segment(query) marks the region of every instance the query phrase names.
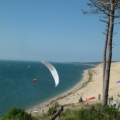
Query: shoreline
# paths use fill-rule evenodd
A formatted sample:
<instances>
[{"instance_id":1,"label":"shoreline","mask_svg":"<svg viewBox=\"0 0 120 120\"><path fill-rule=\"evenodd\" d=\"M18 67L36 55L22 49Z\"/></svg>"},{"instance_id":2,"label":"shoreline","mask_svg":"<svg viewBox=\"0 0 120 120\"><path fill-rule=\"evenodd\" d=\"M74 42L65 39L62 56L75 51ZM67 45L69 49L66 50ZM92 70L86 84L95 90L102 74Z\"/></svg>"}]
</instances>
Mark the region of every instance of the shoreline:
<instances>
[{"instance_id":1,"label":"shoreline","mask_svg":"<svg viewBox=\"0 0 120 120\"><path fill-rule=\"evenodd\" d=\"M36 105L26 110L26 112L30 113L34 115L36 113L40 113L44 108L44 112L47 112L48 108L52 105L54 104L51 104L59 100L63 99L67 97L71 94L73 94L78 90L82 88L80 87L84 86L82 85L87 83L85 82L87 82L89 77L88 72L90 69L87 69L83 71L81 80L71 88L60 94L50 99L49 99L46 101ZM61 103L60 105L62 105Z\"/></svg>"},{"instance_id":2,"label":"shoreline","mask_svg":"<svg viewBox=\"0 0 120 120\"><path fill-rule=\"evenodd\" d=\"M103 65L102 63L97 65L93 68L89 69L83 71L82 77L80 81L74 86L68 90L61 94L44 102L37 105L25 111L27 112L33 114L31 115L36 115L42 111L44 108L44 112L47 112L49 108L54 102L58 102L59 105L65 105L69 104L70 105L76 103L78 103L80 97L82 97L84 101L85 100L90 97L94 97L96 98L91 101L98 101L98 97L100 94L100 100L102 97L102 83L103 85L102 77L103 69ZM120 88L119 90L120 84L116 84L116 81L119 80L120 80L120 62L112 62L111 67L110 79L109 86L109 96L113 96L114 98L114 100L120 100L120 96L119 98L114 94L119 93L120 93Z\"/></svg>"}]
</instances>

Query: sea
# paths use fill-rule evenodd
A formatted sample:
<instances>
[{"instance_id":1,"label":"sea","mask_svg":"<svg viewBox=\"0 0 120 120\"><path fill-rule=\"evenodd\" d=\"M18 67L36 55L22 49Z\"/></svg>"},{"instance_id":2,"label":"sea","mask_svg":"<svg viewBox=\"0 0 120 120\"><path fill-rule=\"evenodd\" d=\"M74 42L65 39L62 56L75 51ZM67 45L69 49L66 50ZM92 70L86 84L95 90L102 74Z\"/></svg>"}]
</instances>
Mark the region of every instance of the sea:
<instances>
[{"instance_id":1,"label":"sea","mask_svg":"<svg viewBox=\"0 0 120 120\"><path fill-rule=\"evenodd\" d=\"M49 70L45 65L40 62L26 61L18 61L4 60L0 60L0 117L1 117L7 113L10 108L13 107L21 108L26 110L38 104L46 101L50 99L63 93L68 90L72 87L76 85L82 78L83 71L94 67L94 63L70 62L65 62L61 63L57 62L50 62L56 69L58 73L59 77L59 83L57 87L55 87L55 82L53 77ZM36 82L32 82L33 78L34 79L38 80Z\"/></svg>"}]
</instances>

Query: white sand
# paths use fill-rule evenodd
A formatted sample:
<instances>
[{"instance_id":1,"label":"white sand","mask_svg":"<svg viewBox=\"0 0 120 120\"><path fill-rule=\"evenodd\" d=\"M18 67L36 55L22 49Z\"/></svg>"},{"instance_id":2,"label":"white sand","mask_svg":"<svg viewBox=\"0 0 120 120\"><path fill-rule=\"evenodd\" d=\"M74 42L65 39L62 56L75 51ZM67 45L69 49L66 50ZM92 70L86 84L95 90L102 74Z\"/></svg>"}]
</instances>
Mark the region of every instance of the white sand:
<instances>
[{"instance_id":1,"label":"white sand","mask_svg":"<svg viewBox=\"0 0 120 120\"><path fill-rule=\"evenodd\" d=\"M61 95L46 102L35 106L27 111L28 112L32 114L41 113L41 112L44 108L44 112L46 112L51 104L51 101L56 100L61 105L76 103L78 103L79 98L82 97L84 101L87 98L95 96L93 97L95 97L94 101L97 101L98 99L98 95L100 94L102 98L102 91L103 77L102 79L103 73L103 68L102 64L100 64L94 68L89 70L85 70L82 81L79 83L74 87L70 90ZM116 96L116 94L120 93L120 84L117 84L116 81L119 80L120 80L120 62L114 62L116 63L112 63L111 68L110 78L109 89L109 96L113 96L114 99L116 99L120 100L120 97ZM91 81L89 82L87 82L89 78L89 71L91 71L92 75ZM82 84L86 82L85 87L80 87L84 85ZM59 98L63 96L66 96L62 98ZM68 94L69 93L71 94ZM60 99L57 99L58 98Z\"/></svg>"}]
</instances>

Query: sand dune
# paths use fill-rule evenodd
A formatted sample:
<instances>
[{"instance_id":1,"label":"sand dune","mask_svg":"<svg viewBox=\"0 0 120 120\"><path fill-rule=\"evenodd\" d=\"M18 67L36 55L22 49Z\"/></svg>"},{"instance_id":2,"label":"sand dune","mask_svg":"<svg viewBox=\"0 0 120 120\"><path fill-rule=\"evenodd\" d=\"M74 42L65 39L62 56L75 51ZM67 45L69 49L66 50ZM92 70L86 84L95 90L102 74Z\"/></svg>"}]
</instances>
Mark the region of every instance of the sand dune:
<instances>
[{"instance_id":1,"label":"sand dune","mask_svg":"<svg viewBox=\"0 0 120 120\"><path fill-rule=\"evenodd\" d=\"M102 89L103 81L102 77L103 73L103 66L104 65L100 64L99 65L92 69L86 70L84 72L83 77L81 82L79 83L74 87L70 90L57 97L39 105L37 105L34 107L26 111L33 114L35 112L33 111L38 111L38 113L42 113L43 111L42 112L43 108L45 113L46 112L51 104L51 101L55 100L61 105L76 103L78 103L79 98L82 97L84 101L85 99L93 96L96 98L92 101L96 101L98 100L98 96L101 96L101 100L102 98ZM111 66L110 80L109 87L109 96L113 96L114 99L116 100L116 99L120 100L120 97L116 96L116 94L120 94L120 84L117 84L116 81L119 80L120 80L120 62L113 62Z\"/></svg>"}]
</instances>

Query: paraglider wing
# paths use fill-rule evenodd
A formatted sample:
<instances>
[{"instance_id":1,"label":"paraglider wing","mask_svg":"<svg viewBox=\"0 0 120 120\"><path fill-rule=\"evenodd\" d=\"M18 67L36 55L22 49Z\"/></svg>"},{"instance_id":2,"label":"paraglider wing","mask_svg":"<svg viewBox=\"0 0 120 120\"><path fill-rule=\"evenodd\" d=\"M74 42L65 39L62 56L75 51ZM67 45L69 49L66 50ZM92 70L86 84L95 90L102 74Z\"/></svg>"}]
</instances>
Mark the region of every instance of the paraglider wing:
<instances>
[{"instance_id":1,"label":"paraglider wing","mask_svg":"<svg viewBox=\"0 0 120 120\"><path fill-rule=\"evenodd\" d=\"M43 63L50 71L54 79L55 83L55 86L56 88L59 83L59 78L58 73L54 66L51 64L47 62L43 61L40 63Z\"/></svg>"}]
</instances>

